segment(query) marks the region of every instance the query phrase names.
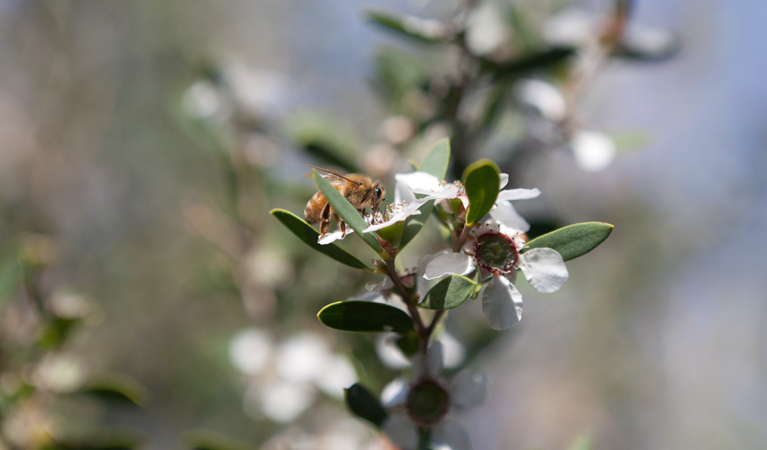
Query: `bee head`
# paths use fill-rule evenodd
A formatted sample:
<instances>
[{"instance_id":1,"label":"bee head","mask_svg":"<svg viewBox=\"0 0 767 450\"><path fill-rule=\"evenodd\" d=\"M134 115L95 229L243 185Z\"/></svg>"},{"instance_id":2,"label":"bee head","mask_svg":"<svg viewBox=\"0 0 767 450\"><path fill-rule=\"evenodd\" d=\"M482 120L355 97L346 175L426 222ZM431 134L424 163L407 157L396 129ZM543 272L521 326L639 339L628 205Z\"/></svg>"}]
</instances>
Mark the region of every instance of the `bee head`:
<instances>
[{"instance_id":1,"label":"bee head","mask_svg":"<svg viewBox=\"0 0 767 450\"><path fill-rule=\"evenodd\" d=\"M375 213L379 208L382 201L383 196L385 193L385 189L380 182L376 182L373 187L373 192L371 204L371 208Z\"/></svg>"}]
</instances>

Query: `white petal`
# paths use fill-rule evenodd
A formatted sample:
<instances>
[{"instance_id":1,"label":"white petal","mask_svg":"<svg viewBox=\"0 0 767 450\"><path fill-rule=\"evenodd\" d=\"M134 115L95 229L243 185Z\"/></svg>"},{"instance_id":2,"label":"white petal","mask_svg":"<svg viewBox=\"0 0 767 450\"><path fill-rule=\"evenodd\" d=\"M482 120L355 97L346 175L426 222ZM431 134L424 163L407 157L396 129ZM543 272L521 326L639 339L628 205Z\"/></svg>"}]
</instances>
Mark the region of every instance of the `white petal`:
<instances>
[{"instance_id":1,"label":"white petal","mask_svg":"<svg viewBox=\"0 0 767 450\"><path fill-rule=\"evenodd\" d=\"M439 341L442 345L443 349L444 361L445 367L450 368L455 368L460 366L465 359L466 351L463 345L453 336L449 332L445 332L439 337Z\"/></svg>"},{"instance_id":2,"label":"white petal","mask_svg":"<svg viewBox=\"0 0 767 450\"><path fill-rule=\"evenodd\" d=\"M472 450L470 439L467 430L460 424L453 420L446 420L434 428L431 440L433 450Z\"/></svg>"},{"instance_id":3,"label":"white petal","mask_svg":"<svg viewBox=\"0 0 767 450\"><path fill-rule=\"evenodd\" d=\"M411 215L418 215L422 213L418 210L422 205L426 203L429 199L417 199L408 204L403 208L398 211L386 221L379 224L371 225L362 232L367 233L380 230L393 224L404 220Z\"/></svg>"},{"instance_id":4,"label":"white petal","mask_svg":"<svg viewBox=\"0 0 767 450\"><path fill-rule=\"evenodd\" d=\"M412 371L414 379L425 378L423 377L437 378L441 372L443 367L443 359L442 344L437 341L432 344L425 358L420 354L414 357L413 358L413 371Z\"/></svg>"},{"instance_id":5,"label":"white petal","mask_svg":"<svg viewBox=\"0 0 767 450\"><path fill-rule=\"evenodd\" d=\"M464 275L469 273L473 270L475 266L473 258L467 255L459 253L447 252L435 257L432 261L428 263L425 269L424 278L430 280L453 274Z\"/></svg>"},{"instance_id":6,"label":"white petal","mask_svg":"<svg viewBox=\"0 0 767 450\"><path fill-rule=\"evenodd\" d=\"M528 282L538 291L544 293L553 293L560 289L566 282L569 276L566 266L561 255L556 251L550 248L537 248L529 250L520 257L522 264L521 268Z\"/></svg>"},{"instance_id":7,"label":"white petal","mask_svg":"<svg viewBox=\"0 0 767 450\"><path fill-rule=\"evenodd\" d=\"M389 277L384 277L380 282L376 283L370 283L365 285L365 289L368 291L379 291L385 289L390 289L394 287L393 283Z\"/></svg>"},{"instance_id":8,"label":"white petal","mask_svg":"<svg viewBox=\"0 0 767 450\"><path fill-rule=\"evenodd\" d=\"M323 238L318 241L319 245L326 245L336 241L342 239L342 232L339 230L331 233L327 233ZM355 231L350 227L347 226L346 231L346 236L350 235Z\"/></svg>"},{"instance_id":9,"label":"white petal","mask_svg":"<svg viewBox=\"0 0 767 450\"><path fill-rule=\"evenodd\" d=\"M592 172L602 170L607 167L614 158L615 154L615 147L613 141L608 137L600 133L589 131L579 131L573 138L571 142L571 147L577 163L583 170Z\"/></svg>"},{"instance_id":10,"label":"white petal","mask_svg":"<svg viewBox=\"0 0 767 450\"><path fill-rule=\"evenodd\" d=\"M541 191L536 188L528 189L518 188L516 189L509 189L500 191L498 195L497 200L507 200L509 201L524 200L536 198L541 195Z\"/></svg>"},{"instance_id":11,"label":"white petal","mask_svg":"<svg viewBox=\"0 0 767 450\"><path fill-rule=\"evenodd\" d=\"M504 277L498 275L494 275L490 283L483 289L482 296L482 306L483 312L488 320L491 328L498 330L507 328L517 323L521 320L522 312L522 297L518 290Z\"/></svg>"},{"instance_id":12,"label":"white petal","mask_svg":"<svg viewBox=\"0 0 767 450\"><path fill-rule=\"evenodd\" d=\"M472 372L468 370L463 370L454 376L451 382L452 403L458 406L468 408L481 406L485 401L487 390L487 378L483 373Z\"/></svg>"},{"instance_id":13,"label":"white petal","mask_svg":"<svg viewBox=\"0 0 767 450\"><path fill-rule=\"evenodd\" d=\"M376 341L375 346L376 354L383 365L391 369L400 370L410 366L411 364L410 360L405 356L394 341L400 336L394 333L381 333Z\"/></svg>"},{"instance_id":14,"label":"white petal","mask_svg":"<svg viewBox=\"0 0 767 450\"><path fill-rule=\"evenodd\" d=\"M499 189L503 189L508 183L509 177L509 175L505 173L500 173L500 184Z\"/></svg>"},{"instance_id":15,"label":"white petal","mask_svg":"<svg viewBox=\"0 0 767 450\"><path fill-rule=\"evenodd\" d=\"M368 292L365 292L355 296L347 298L348 300L355 301L367 301L381 303L387 303L384 296L381 292L377 291L372 291Z\"/></svg>"},{"instance_id":16,"label":"white petal","mask_svg":"<svg viewBox=\"0 0 767 450\"><path fill-rule=\"evenodd\" d=\"M489 216L496 221L504 224L508 227L521 230L523 232L528 231L530 227L529 223L520 215L509 201L497 201L495 208L490 211Z\"/></svg>"},{"instance_id":17,"label":"white petal","mask_svg":"<svg viewBox=\"0 0 767 450\"><path fill-rule=\"evenodd\" d=\"M380 398L381 402L386 409L406 403L409 392L408 386L404 379L398 377L389 382L382 390Z\"/></svg>"},{"instance_id":18,"label":"white petal","mask_svg":"<svg viewBox=\"0 0 767 450\"><path fill-rule=\"evenodd\" d=\"M404 450L413 450L417 447L418 441L418 434L416 426L405 413L399 413L397 414L390 414L388 418L383 425L383 431L395 445Z\"/></svg>"},{"instance_id":19,"label":"white petal","mask_svg":"<svg viewBox=\"0 0 767 450\"><path fill-rule=\"evenodd\" d=\"M404 202L410 203L411 201L415 200L415 196L405 182L397 181L395 185L394 204L400 204Z\"/></svg>"},{"instance_id":20,"label":"white petal","mask_svg":"<svg viewBox=\"0 0 767 450\"><path fill-rule=\"evenodd\" d=\"M406 174L398 174L394 176L396 180L403 183L409 187L414 193L416 189L423 190L433 190L439 188L441 184L440 180L436 177L426 172L413 172Z\"/></svg>"},{"instance_id":21,"label":"white petal","mask_svg":"<svg viewBox=\"0 0 767 450\"><path fill-rule=\"evenodd\" d=\"M417 194L421 194L426 195L425 199L433 199L437 200L442 199L453 199L459 197L459 188L452 184L446 184L442 185L435 189L414 189L413 192Z\"/></svg>"},{"instance_id":22,"label":"white petal","mask_svg":"<svg viewBox=\"0 0 767 450\"><path fill-rule=\"evenodd\" d=\"M443 353L443 348L441 342L437 341L432 344L428 352L427 359L427 370L429 375L433 378L437 378L442 371L444 362Z\"/></svg>"}]
</instances>

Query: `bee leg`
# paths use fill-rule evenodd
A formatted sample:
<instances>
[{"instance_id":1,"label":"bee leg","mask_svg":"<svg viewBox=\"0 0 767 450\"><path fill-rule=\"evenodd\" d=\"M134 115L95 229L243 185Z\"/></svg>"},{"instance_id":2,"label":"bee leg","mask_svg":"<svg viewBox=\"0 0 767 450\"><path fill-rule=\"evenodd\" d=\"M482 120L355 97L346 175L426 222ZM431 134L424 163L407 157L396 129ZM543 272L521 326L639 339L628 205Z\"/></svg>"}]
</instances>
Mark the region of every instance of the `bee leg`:
<instances>
[{"instance_id":1,"label":"bee leg","mask_svg":"<svg viewBox=\"0 0 767 450\"><path fill-rule=\"evenodd\" d=\"M331 214L331 207L329 203L327 203L322 210L320 216L321 219L320 224L320 236L318 240L323 238L328 231L329 231Z\"/></svg>"},{"instance_id":2,"label":"bee leg","mask_svg":"<svg viewBox=\"0 0 767 450\"><path fill-rule=\"evenodd\" d=\"M344 221L342 220L340 220L340 228L342 232L342 238L344 238L346 233L346 225Z\"/></svg>"}]
</instances>

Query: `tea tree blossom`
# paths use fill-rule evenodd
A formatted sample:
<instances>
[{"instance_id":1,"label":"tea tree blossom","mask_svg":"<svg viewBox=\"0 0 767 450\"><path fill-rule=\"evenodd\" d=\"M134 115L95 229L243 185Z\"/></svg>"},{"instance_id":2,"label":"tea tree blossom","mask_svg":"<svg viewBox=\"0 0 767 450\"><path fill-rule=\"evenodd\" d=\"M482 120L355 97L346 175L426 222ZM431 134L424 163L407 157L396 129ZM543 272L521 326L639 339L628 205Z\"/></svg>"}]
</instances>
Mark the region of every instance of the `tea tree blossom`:
<instances>
[{"instance_id":1,"label":"tea tree blossom","mask_svg":"<svg viewBox=\"0 0 767 450\"><path fill-rule=\"evenodd\" d=\"M479 406L485 398L486 382L484 375L463 371L448 380L441 376L444 350L452 367L460 366L465 356L465 348L446 331L443 320L450 310L455 320L460 320L461 309L455 309L470 298L481 298L483 311L492 329L501 330L519 322L522 312L522 297L515 285L517 270L521 270L528 281L538 292L549 293L559 290L569 278L564 261L579 257L599 245L610 233L612 225L596 222L576 224L526 242L529 223L516 212L512 202L536 198L542 193L537 189L505 189L508 179L493 161L481 160L467 166L461 181L444 182L450 155L449 141L438 142L421 164L423 171L395 175L394 203L379 212L366 215L364 225L357 216L358 212L333 192L334 187L318 176L315 181L341 219L356 226L358 235L378 257L371 260L357 256L331 243L341 237L342 232L328 233L318 246L311 225L289 211L275 210L271 213L309 246L344 265L376 275L378 279L369 279L364 292L358 296L326 305L316 314L321 323L333 329L350 332L377 333L375 350L384 366L409 372L407 378L399 377L387 386L380 397L357 382L344 390L344 400L352 413L379 429L401 450L429 448L457 450L472 449L468 433L455 419L455 413L463 408ZM416 269L403 269L400 255L406 244L429 226L427 219L435 217L450 250L417 256L419 263ZM296 402L298 414L307 406ZM453 340L453 350L444 346ZM407 219L422 214L419 220Z\"/></svg>"},{"instance_id":2,"label":"tea tree blossom","mask_svg":"<svg viewBox=\"0 0 767 450\"><path fill-rule=\"evenodd\" d=\"M501 222L491 219L471 231L471 237L464 246L463 253L444 253L435 257L426 267L424 278L431 280L451 275L466 275L477 270L492 276L480 293L484 312L492 328L500 330L515 324L522 318L522 296L514 285L517 270L521 269L525 277L534 289L543 293L553 293L560 289L568 279L568 272L561 255L555 250L548 248L535 248L522 253L525 244L521 230L510 227Z\"/></svg>"},{"instance_id":3,"label":"tea tree blossom","mask_svg":"<svg viewBox=\"0 0 767 450\"><path fill-rule=\"evenodd\" d=\"M420 428L427 427L431 429L430 441L437 448L456 450L468 450L472 449L468 433L463 426L451 417L456 411L480 406L485 402L487 378L482 374L463 370L454 376L449 382L440 377L443 365L442 345L438 342L433 344L426 356L416 356L413 361L413 375L410 382L398 377L385 387L381 398L390 415L383 425L383 430L392 441L404 450L417 449Z\"/></svg>"}]
</instances>

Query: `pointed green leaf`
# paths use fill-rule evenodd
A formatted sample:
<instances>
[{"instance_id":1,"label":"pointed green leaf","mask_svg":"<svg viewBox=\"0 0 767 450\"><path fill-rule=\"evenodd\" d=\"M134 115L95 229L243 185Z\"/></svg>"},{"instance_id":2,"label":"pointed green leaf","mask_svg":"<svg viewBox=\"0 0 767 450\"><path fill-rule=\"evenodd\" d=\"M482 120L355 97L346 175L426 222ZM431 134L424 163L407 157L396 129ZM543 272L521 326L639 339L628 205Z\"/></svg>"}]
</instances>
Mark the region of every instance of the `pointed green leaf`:
<instances>
[{"instance_id":1,"label":"pointed green leaf","mask_svg":"<svg viewBox=\"0 0 767 450\"><path fill-rule=\"evenodd\" d=\"M356 165L349 161L347 157L344 156L342 151L335 147L331 143L318 140L313 141L309 141L302 144L304 151L319 161L326 163L330 166L334 166L342 168L347 172L353 173L359 171Z\"/></svg>"},{"instance_id":2,"label":"pointed green leaf","mask_svg":"<svg viewBox=\"0 0 767 450\"><path fill-rule=\"evenodd\" d=\"M131 450L140 448L145 445L145 440L141 434L133 429L120 427L110 427L99 429L83 436L66 436L56 440L55 445L44 448L54 450Z\"/></svg>"},{"instance_id":3,"label":"pointed green leaf","mask_svg":"<svg viewBox=\"0 0 767 450\"><path fill-rule=\"evenodd\" d=\"M441 180L445 178L449 164L451 152L449 139L445 138L437 142L426 156L419 167L419 171L428 173L436 177Z\"/></svg>"},{"instance_id":4,"label":"pointed green leaf","mask_svg":"<svg viewBox=\"0 0 767 450\"><path fill-rule=\"evenodd\" d=\"M467 226L472 226L482 219L492 208L498 196L500 181L500 171L497 165L493 162L487 159L482 159L468 166L464 172L462 179L469 202L466 218L466 222Z\"/></svg>"},{"instance_id":5,"label":"pointed green leaf","mask_svg":"<svg viewBox=\"0 0 767 450\"><path fill-rule=\"evenodd\" d=\"M302 241L314 249L332 258L341 263L354 268L363 269L369 269L369 267L358 259L335 244L320 245L317 241L319 237L319 233L310 225L302 219L290 212L280 209L275 209L269 212L288 228L294 234Z\"/></svg>"},{"instance_id":6,"label":"pointed green leaf","mask_svg":"<svg viewBox=\"0 0 767 450\"><path fill-rule=\"evenodd\" d=\"M525 247L525 251L532 248L551 248L560 253L564 261L566 261L576 258L585 254L592 250L602 243L610 234L615 226L610 224L599 222L587 222L567 226L538 237L528 242Z\"/></svg>"},{"instance_id":7,"label":"pointed green leaf","mask_svg":"<svg viewBox=\"0 0 767 450\"><path fill-rule=\"evenodd\" d=\"M426 156L419 167L419 171L425 172L435 176L442 181L445 178L447 171L451 153L449 139L445 138L437 142ZM399 244L400 249L404 248L420 231L434 208L434 201L429 201L419 209L422 214L409 216L405 221L405 228Z\"/></svg>"},{"instance_id":8,"label":"pointed green leaf","mask_svg":"<svg viewBox=\"0 0 767 450\"><path fill-rule=\"evenodd\" d=\"M383 425L388 416L379 399L363 386L357 383L345 390L345 401L351 412L355 415L369 422L379 428Z\"/></svg>"},{"instance_id":9,"label":"pointed green leaf","mask_svg":"<svg viewBox=\"0 0 767 450\"><path fill-rule=\"evenodd\" d=\"M426 20L411 16L401 16L386 12L380 11L366 11L366 18L367 20L399 35L416 41L422 43L438 43L448 41L452 36L447 27L442 23L432 20Z\"/></svg>"},{"instance_id":10,"label":"pointed green leaf","mask_svg":"<svg viewBox=\"0 0 767 450\"><path fill-rule=\"evenodd\" d=\"M383 251L377 237L371 233L362 233L369 226L360 214L332 184L326 180L314 169L312 169L312 174L315 182L320 190L324 194L336 213L375 251L380 254Z\"/></svg>"},{"instance_id":11,"label":"pointed green leaf","mask_svg":"<svg viewBox=\"0 0 767 450\"><path fill-rule=\"evenodd\" d=\"M106 373L93 378L87 382L84 386L77 390L76 393L93 395L105 400L126 401L142 407L146 405L148 401L148 389L135 379L122 373Z\"/></svg>"},{"instance_id":12,"label":"pointed green leaf","mask_svg":"<svg viewBox=\"0 0 767 450\"><path fill-rule=\"evenodd\" d=\"M425 309L443 310L452 309L460 305L470 296L476 293L481 289L481 285L466 277L458 275L451 275L437 283L425 296L423 300L418 306Z\"/></svg>"},{"instance_id":13,"label":"pointed green leaf","mask_svg":"<svg viewBox=\"0 0 767 450\"><path fill-rule=\"evenodd\" d=\"M429 201L419 208L420 214L418 215L412 215L405 219L403 233L398 246L399 250L403 248L418 234L428 219L434 207L434 201Z\"/></svg>"},{"instance_id":14,"label":"pointed green leaf","mask_svg":"<svg viewBox=\"0 0 767 450\"><path fill-rule=\"evenodd\" d=\"M499 64L485 60L483 63L483 71L492 71L494 80L512 79L526 74L564 61L575 54L575 49L572 47L555 47L523 55L518 58L507 63Z\"/></svg>"},{"instance_id":15,"label":"pointed green leaf","mask_svg":"<svg viewBox=\"0 0 767 450\"><path fill-rule=\"evenodd\" d=\"M406 333L414 329L409 315L401 310L387 304L364 301L342 301L327 305L317 315L319 320L328 327L343 331L360 332L388 332Z\"/></svg>"}]
</instances>

